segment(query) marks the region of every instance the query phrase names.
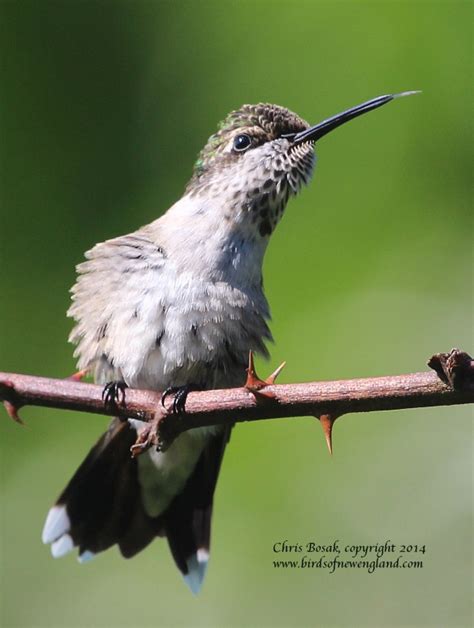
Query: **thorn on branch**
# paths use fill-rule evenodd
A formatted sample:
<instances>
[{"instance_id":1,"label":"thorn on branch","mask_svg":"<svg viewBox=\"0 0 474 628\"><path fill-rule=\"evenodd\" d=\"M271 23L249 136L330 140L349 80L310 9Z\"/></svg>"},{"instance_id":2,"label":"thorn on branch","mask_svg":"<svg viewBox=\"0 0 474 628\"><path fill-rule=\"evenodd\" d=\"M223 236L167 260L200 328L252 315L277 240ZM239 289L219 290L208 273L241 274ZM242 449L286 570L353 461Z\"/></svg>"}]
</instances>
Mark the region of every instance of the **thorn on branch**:
<instances>
[{"instance_id":1,"label":"thorn on branch","mask_svg":"<svg viewBox=\"0 0 474 628\"><path fill-rule=\"evenodd\" d=\"M66 379L79 382L81 381L88 375L89 369L83 369L74 373L70 376L66 378Z\"/></svg>"},{"instance_id":2,"label":"thorn on branch","mask_svg":"<svg viewBox=\"0 0 474 628\"><path fill-rule=\"evenodd\" d=\"M255 369L253 352L249 351L249 365L247 369L247 378L244 386L247 390L255 395L260 395L269 398L274 398L275 394L269 391L262 392L262 389L270 385L274 384L276 379L286 365L285 361L269 376L263 381L257 374Z\"/></svg>"},{"instance_id":3,"label":"thorn on branch","mask_svg":"<svg viewBox=\"0 0 474 628\"><path fill-rule=\"evenodd\" d=\"M17 423L21 425L26 425L19 415L19 411L23 404L20 401L16 393L14 385L12 382L7 380L1 383L1 398L3 398L3 404L8 415L12 419Z\"/></svg>"},{"instance_id":4,"label":"thorn on branch","mask_svg":"<svg viewBox=\"0 0 474 628\"><path fill-rule=\"evenodd\" d=\"M341 415L321 414L320 416L316 415L316 418L319 419L321 426L323 430L326 441L330 455L332 455L333 451L332 438L332 431L334 423Z\"/></svg>"},{"instance_id":5,"label":"thorn on branch","mask_svg":"<svg viewBox=\"0 0 474 628\"><path fill-rule=\"evenodd\" d=\"M3 404L7 412L7 413L13 420L21 425L25 425L25 423L21 418L18 413L20 406L17 406L8 401L4 401Z\"/></svg>"},{"instance_id":6,"label":"thorn on branch","mask_svg":"<svg viewBox=\"0 0 474 628\"><path fill-rule=\"evenodd\" d=\"M474 388L474 361L470 355L458 349L453 349L448 353L438 353L432 356L428 362L428 366L433 369L444 383L455 390L468 390Z\"/></svg>"}]
</instances>

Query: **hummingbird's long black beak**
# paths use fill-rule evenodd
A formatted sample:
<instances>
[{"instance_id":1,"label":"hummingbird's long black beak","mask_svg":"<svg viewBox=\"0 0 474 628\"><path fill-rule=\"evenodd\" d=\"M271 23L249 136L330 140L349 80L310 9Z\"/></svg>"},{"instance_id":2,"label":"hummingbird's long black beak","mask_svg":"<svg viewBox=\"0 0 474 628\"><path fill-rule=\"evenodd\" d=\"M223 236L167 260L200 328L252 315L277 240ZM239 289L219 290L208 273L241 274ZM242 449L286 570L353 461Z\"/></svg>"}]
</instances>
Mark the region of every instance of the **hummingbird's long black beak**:
<instances>
[{"instance_id":1,"label":"hummingbird's long black beak","mask_svg":"<svg viewBox=\"0 0 474 628\"><path fill-rule=\"evenodd\" d=\"M397 98L420 93L419 91L406 91L401 93L385 95L377 97L349 109L327 119L310 128L298 133L293 136L285 136L292 140L293 144L298 144L307 141L316 141L331 131L343 124L357 117L381 106Z\"/></svg>"}]
</instances>

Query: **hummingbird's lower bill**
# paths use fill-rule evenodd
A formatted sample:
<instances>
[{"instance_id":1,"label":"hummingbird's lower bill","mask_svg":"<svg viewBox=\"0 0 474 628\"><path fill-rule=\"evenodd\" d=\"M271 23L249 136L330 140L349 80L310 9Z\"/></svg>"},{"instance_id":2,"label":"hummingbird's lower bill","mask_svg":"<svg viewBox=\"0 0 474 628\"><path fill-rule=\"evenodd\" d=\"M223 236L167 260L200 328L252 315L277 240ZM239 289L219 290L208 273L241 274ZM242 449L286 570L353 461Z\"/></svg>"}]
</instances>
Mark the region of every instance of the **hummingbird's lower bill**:
<instances>
[{"instance_id":1,"label":"hummingbird's lower bill","mask_svg":"<svg viewBox=\"0 0 474 628\"><path fill-rule=\"evenodd\" d=\"M86 260L77 266L78 276L68 314L77 322L69 338L75 345L79 369L93 373L96 383L174 392L174 411L181 412L187 390L236 387L244 384L249 350L267 356L265 341L271 340L269 307L263 291L262 264L269 239L283 213L288 200L310 181L315 163L315 142L337 127L396 98L417 92L407 92L375 98L312 126L286 108L271 104L245 105L229 114L201 151L183 196L162 217L130 234L99 243L85 254ZM135 459L129 452L145 423L115 419L84 460L48 514L41 539L50 546L53 557L61 557L77 547L79 562L85 562L115 544L126 559L140 552L157 536L166 537L176 565L194 594L200 590L209 558L212 505L218 474L231 428L219 426L199 428L182 433L165 452L150 449Z\"/></svg>"}]
</instances>

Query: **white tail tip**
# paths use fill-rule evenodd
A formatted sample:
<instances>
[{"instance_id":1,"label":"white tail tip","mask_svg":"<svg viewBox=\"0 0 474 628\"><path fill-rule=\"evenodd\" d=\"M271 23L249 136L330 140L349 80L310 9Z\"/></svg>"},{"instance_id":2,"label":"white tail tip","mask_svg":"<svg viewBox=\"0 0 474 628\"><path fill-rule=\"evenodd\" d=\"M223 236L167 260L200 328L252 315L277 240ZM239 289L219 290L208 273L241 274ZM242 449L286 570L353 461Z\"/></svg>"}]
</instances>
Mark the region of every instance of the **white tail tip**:
<instances>
[{"instance_id":1,"label":"white tail tip","mask_svg":"<svg viewBox=\"0 0 474 628\"><path fill-rule=\"evenodd\" d=\"M183 576L186 583L194 595L196 595L200 592L206 572L209 556L209 552L203 548L199 548L197 553L191 556L187 561L188 573Z\"/></svg>"},{"instance_id":2,"label":"white tail tip","mask_svg":"<svg viewBox=\"0 0 474 628\"><path fill-rule=\"evenodd\" d=\"M65 555L70 552L74 548L74 544L72 538L69 534L65 534L52 544L51 549L52 556L55 558L59 558Z\"/></svg>"},{"instance_id":3,"label":"white tail tip","mask_svg":"<svg viewBox=\"0 0 474 628\"><path fill-rule=\"evenodd\" d=\"M70 529L70 522L65 506L61 505L62 506L57 505L49 510L42 533L42 540L44 544L52 543L58 539Z\"/></svg>"},{"instance_id":4,"label":"white tail tip","mask_svg":"<svg viewBox=\"0 0 474 628\"><path fill-rule=\"evenodd\" d=\"M79 555L77 559L79 563L83 564L88 562L95 558L96 554L88 550L86 550L81 554Z\"/></svg>"}]
</instances>

